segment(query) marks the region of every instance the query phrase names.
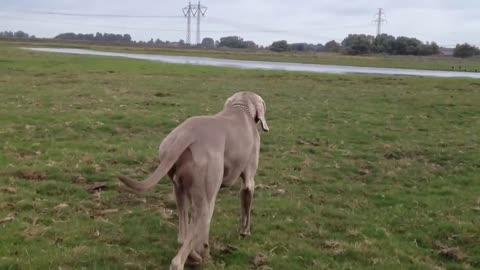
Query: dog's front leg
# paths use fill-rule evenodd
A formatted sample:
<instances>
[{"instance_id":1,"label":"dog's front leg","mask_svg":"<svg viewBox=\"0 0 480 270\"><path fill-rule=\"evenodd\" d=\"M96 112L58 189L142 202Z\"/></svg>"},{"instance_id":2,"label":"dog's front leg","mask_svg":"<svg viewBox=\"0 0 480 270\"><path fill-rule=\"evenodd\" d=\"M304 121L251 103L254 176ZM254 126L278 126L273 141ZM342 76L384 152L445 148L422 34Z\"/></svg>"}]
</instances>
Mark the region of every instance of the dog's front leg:
<instances>
[{"instance_id":1,"label":"dog's front leg","mask_svg":"<svg viewBox=\"0 0 480 270\"><path fill-rule=\"evenodd\" d=\"M241 199L241 227L240 234L243 236L250 236L250 216L251 208L254 192L255 187L255 183L253 175L245 174L242 178L242 184L240 193Z\"/></svg>"}]
</instances>

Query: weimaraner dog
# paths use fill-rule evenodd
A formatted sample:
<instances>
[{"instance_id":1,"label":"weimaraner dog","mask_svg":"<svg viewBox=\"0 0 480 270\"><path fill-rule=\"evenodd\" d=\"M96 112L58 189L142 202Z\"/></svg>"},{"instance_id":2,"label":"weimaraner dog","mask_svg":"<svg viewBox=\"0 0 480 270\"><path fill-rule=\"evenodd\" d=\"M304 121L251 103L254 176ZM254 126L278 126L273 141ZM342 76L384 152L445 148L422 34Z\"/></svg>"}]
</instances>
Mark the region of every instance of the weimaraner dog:
<instances>
[{"instance_id":1,"label":"weimaraner dog","mask_svg":"<svg viewBox=\"0 0 480 270\"><path fill-rule=\"evenodd\" d=\"M159 147L159 164L154 173L141 183L121 175L120 180L133 189L140 191L150 189L167 174L173 182L179 217L179 223L178 242L182 245L177 255L172 259L170 269L183 269L187 259L193 264L200 263L209 256L209 228L214 209L215 201L220 188L232 185L237 179L241 177L241 235L246 236L250 234L250 212L255 185L254 179L259 161L260 136L256 126L259 121L264 132L269 130L265 117L266 107L265 103L259 95L251 92L239 92L227 99L222 111L212 116L196 116L188 119L173 130L162 142ZM189 205L192 207L189 220Z\"/></svg>"}]
</instances>

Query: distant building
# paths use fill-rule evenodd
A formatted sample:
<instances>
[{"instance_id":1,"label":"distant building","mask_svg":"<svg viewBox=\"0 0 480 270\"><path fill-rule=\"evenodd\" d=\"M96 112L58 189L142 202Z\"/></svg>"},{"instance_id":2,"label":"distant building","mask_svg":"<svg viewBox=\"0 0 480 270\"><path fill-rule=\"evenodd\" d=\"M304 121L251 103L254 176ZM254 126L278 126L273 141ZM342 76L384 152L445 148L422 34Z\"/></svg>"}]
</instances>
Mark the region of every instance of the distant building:
<instances>
[{"instance_id":1,"label":"distant building","mask_svg":"<svg viewBox=\"0 0 480 270\"><path fill-rule=\"evenodd\" d=\"M439 49L439 54L445 56L453 56L454 49L452 48L443 48L443 47Z\"/></svg>"}]
</instances>

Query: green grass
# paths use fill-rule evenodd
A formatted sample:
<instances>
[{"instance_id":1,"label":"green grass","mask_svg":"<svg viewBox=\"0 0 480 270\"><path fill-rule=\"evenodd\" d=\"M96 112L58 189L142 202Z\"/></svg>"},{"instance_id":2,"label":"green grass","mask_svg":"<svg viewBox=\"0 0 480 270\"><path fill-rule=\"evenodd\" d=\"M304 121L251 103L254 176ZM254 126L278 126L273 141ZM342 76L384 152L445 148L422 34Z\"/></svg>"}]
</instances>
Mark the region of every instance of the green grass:
<instances>
[{"instance_id":1,"label":"green grass","mask_svg":"<svg viewBox=\"0 0 480 270\"><path fill-rule=\"evenodd\" d=\"M466 59L443 56L402 56L380 55L354 56L345 55L334 53L324 53L294 52L278 53L267 50L213 49L153 47L114 45L103 45L84 43L79 42L75 43L64 42L60 41L56 42L5 42L3 43L21 46L73 47L105 51L137 53L173 55L198 56L233 59L284 62L337 65L397 68L431 70L442 70L451 71L453 65L456 71L459 71L458 66L462 67L462 71L467 70L472 72L476 70L480 71L480 57L466 58Z\"/></svg>"},{"instance_id":2,"label":"green grass","mask_svg":"<svg viewBox=\"0 0 480 270\"><path fill-rule=\"evenodd\" d=\"M0 223L0 269L166 269L177 250L175 208L171 198L172 184L165 179L145 196L125 192L114 176L121 173L143 179L156 165L157 147L167 133L189 116L215 113L221 109L226 98L238 90L252 90L263 96L268 106L267 119L272 132L262 135L262 146L252 218L252 236L244 240L238 235L240 206L237 187L222 191L217 202L211 230L212 255L204 269L480 269L480 162L480 81L471 79L447 79L354 75L331 75L231 69L169 64L127 59L27 52L3 45L0 49L0 136L2 144L0 155L0 221L9 216L15 219ZM109 186L98 195L86 192L86 185L105 180ZM263 265L255 265L252 259L260 254L266 257Z\"/></svg>"}]
</instances>

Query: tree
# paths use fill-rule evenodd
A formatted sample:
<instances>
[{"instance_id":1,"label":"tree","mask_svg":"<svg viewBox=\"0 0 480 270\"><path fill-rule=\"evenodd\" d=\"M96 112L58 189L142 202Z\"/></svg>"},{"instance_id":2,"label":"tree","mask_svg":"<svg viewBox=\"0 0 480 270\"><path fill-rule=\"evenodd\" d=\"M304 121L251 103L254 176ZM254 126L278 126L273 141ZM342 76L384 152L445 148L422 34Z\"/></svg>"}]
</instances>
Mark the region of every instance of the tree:
<instances>
[{"instance_id":1,"label":"tree","mask_svg":"<svg viewBox=\"0 0 480 270\"><path fill-rule=\"evenodd\" d=\"M95 40L98 41L103 41L103 37L102 33L98 32L97 32L95 36Z\"/></svg>"},{"instance_id":2,"label":"tree","mask_svg":"<svg viewBox=\"0 0 480 270\"><path fill-rule=\"evenodd\" d=\"M13 32L11 31L2 31L4 32L0 32L0 38L13 39L33 39L37 38L33 35L31 37L29 34L22 31Z\"/></svg>"},{"instance_id":3,"label":"tree","mask_svg":"<svg viewBox=\"0 0 480 270\"><path fill-rule=\"evenodd\" d=\"M439 53L439 46L434 42L428 43L430 42L424 43L419 40L415 38L411 38L402 36L395 38L394 36L383 34L376 37L374 43L374 47L373 51L377 53L383 53L405 55L433 55Z\"/></svg>"},{"instance_id":4,"label":"tree","mask_svg":"<svg viewBox=\"0 0 480 270\"><path fill-rule=\"evenodd\" d=\"M289 50L289 48L288 44L286 40L280 40L282 41L277 41L273 42L270 46L270 50L272 51L279 52L284 52Z\"/></svg>"},{"instance_id":5,"label":"tree","mask_svg":"<svg viewBox=\"0 0 480 270\"><path fill-rule=\"evenodd\" d=\"M208 37L207 37L203 39L201 43L201 46L207 48L213 48L215 47L215 43L213 39Z\"/></svg>"},{"instance_id":6,"label":"tree","mask_svg":"<svg viewBox=\"0 0 480 270\"><path fill-rule=\"evenodd\" d=\"M318 44L300 43L292 43L294 44L289 44L289 50L294 51L304 52L308 51L312 52L321 51L325 48L324 47L322 44Z\"/></svg>"},{"instance_id":7,"label":"tree","mask_svg":"<svg viewBox=\"0 0 480 270\"><path fill-rule=\"evenodd\" d=\"M439 53L439 47L435 42L429 43L428 42L425 44L421 44L418 48L417 55L423 55L421 56L430 55L434 55Z\"/></svg>"},{"instance_id":8,"label":"tree","mask_svg":"<svg viewBox=\"0 0 480 270\"><path fill-rule=\"evenodd\" d=\"M244 41L245 48L251 49L255 49L259 47L257 46L259 45L255 44L255 42L251 41Z\"/></svg>"},{"instance_id":9,"label":"tree","mask_svg":"<svg viewBox=\"0 0 480 270\"><path fill-rule=\"evenodd\" d=\"M72 39L72 40L76 38L76 35L73 33L62 33L54 37L54 39Z\"/></svg>"},{"instance_id":10,"label":"tree","mask_svg":"<svg viewBox=\"0 0 480 270\"><path fill-rule=\"evenodd\" d=\"M364 34L350 34L349 36L342 41L342 47L345 48L345 52L348 54L354 55L363 54L367 54L371 52L373 47L373 40L374 40L373 36L368 36Z\"/></svg>"},{"instance_id":11,"label":"tree","mask_svg":"<svg viewBox=\"0 0 480 270\"><path fill-rule=\"evenodd\" d=\"M1 32L0 35L1 38L13 38L14 36L13 32L9 31L3 31L5 32Z\"/></svg>"},{"instance_id":12,"label":"tree","mask_svg":"<svg viewBox=\"0 0 480 270\"><path fill-rule=\"evenodd\" d=\"M219 47L240 48L246 48L247 46L244 41L243 38L236 36L226 36L228 37L224 37L220 38Z\"/></svg>"},{"instance_id":13,"label":"tree","mask_svg":"<svg viewBox=\"0 0 480 270\"><path fill-rule=\"evenodd\" d=\"M14 33L14 38L19 39L27 39L29 38L29 34L26 33L22 31L18 31Z\"/></svg>"},{"instance_id":14,"label":"tree","mask_svg":"<svg viewBox=\"0 0 480 270\"><path fill-rule=\"evenodd\" d=\"M454 50L454 54L453 52L454 57L459 57L464 58L471 57L476 55L480 55L480 51L479 48L476 47L467 43L463 43L465 44L457 44Z\"/></svg>"},{"instance_id":15,"label":"tree","mask_svg":"<svg viewBox=\"0 0 480 270\"><path fill-rule=\"evenodd\" d=\"M339 42L338 44L335 40L331 40L325 44L324 49L329 52L339 52L341 48Z\"/></svg>"},{"instance_id":16,"label":"tree","mask_svg":"<svg viewBox=\"0 0 480 270\"><path fill-rule=\"evenodd\" d=\"M394 51L395 41L395 37L387 34L381 34L376 37L373 43L373 51L376 53L387 53L392 54Z\"/></svg>"},{"instance_id":17,"label":"tree","mask_svg":"<svg viewBox=\"0 0 480 270\"><path fill-rule=\"evenodd\" d=\"M132 39L130 35L131 34L124 34L121 39L122 42L129 43L133 40Z\"/></svg>"},{"instance_id":18,"label":"tree","mask_svg":"<svg viewBox=\"0 0 480 270\"><path fill-rule=\"evenodd\" d=\"M393 54L406 55L418 55L419 48L423 43L419 40L415 38L410 38L402 36L396 38L394 45L394 50Z\"/></svg>"},{"instance_id":19,"label":"tree","mask_svg":"<svg viewBox=\"0 0 480 270\"><path fill-rule=\"evenodd\" d=\"M431 42L430 45L432 54L438 54L440 53L440 49L439 45L435 42Z\"/></svg>"},{"instance_id":20,"label":"tree","mask_svg":"<svg viewBox=\"0 0 480 270\"><path fill-rule=\"evenodd\" d=\"M289 50L296 51L301 51L299 52L307 51L307 47L308 47L307 43L295 43L293 44L289 44L288 46Z\"/></svg>"},{"instance_id":21,"label":"tree","mask_svg":"<svg viewBox=\"0 0 480 270\"><path fill-rule=\"evenodd\" d=\"M313 46L315 52L316 50L317 52L325 50L325 46L322 44L319 43Z\"/></svg>"}]
</instances>

